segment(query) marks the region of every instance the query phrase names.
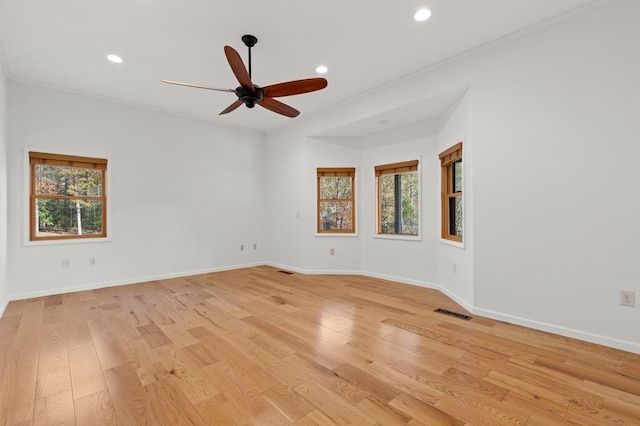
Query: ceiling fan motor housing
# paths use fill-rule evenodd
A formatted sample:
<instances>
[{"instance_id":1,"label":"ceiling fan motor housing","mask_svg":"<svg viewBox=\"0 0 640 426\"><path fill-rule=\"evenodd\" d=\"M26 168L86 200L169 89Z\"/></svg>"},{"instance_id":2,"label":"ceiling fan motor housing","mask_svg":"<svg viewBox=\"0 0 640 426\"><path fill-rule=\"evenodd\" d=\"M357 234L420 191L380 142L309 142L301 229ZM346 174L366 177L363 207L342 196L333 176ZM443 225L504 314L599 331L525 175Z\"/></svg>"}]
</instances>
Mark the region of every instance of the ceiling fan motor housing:
<instances>
[{"instance_id":1,"label":"ceiling fan motor housing","mask_svg":"<svg viewBox=\"0 0 640 426\"><path fill-rule=\"evenodd\" d=\"M249 108L254 108L255 104L261 102L264 98L264 91L259 86L255 85L253 91L246 87L240 86L235 89L235 92L239 99Z\"/></svg>"}]
</instances>

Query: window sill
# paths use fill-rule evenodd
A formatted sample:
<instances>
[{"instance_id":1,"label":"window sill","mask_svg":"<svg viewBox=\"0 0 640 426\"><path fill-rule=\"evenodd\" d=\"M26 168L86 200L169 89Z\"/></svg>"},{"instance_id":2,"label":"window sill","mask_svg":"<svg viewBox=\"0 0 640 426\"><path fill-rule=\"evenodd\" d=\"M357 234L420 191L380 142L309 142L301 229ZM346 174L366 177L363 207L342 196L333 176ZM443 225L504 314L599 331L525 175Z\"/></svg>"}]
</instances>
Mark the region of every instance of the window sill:
<instances>
[{"instance_id":1,"label":"window sill","mask_svg":"<svg viewBox=\"0 0 640 426\"><path fill-rule=\"evenodd\" d=\"M446 239L440 238L440 243L454 247L462 249L464 249L466 248L464 242L460 243L455 241L448 240Z\"/></svg>"},{"instance_id":2,"label":"window sill","mask_svg":"<svg viewBox=\"0 0 640 426\"><path fill-rule=\"evenodd\" d=\"M41 240L37 241L25 240L23 243L24 246L44 246L53 245L76 244L99 243L110 242L112 241L110 237L104 238L94 238L72 239L50 240Z\"/></svg>"},{"instance_id":3,"label":"window sill","mask_svg":"<svg viewBox=\"0 0 640 426\"><path fill-rule=\"evenodd\" d=\"M420 235L417 236L411 235L389 234L375 234L373 238L378 239L396 240L413 241L422 241L422 239Z\"/></svg>"},{"instance_id":4,"label":"window sill","mask_svg":"<svg viewBox=\"0 0 640 426\"><path fill-rule=\"evenodd\" d=\"M358 237L358 233L317 233L316 232L315 237L337 237L341 238L348 237Z\"/></svg>"}]
</instances>

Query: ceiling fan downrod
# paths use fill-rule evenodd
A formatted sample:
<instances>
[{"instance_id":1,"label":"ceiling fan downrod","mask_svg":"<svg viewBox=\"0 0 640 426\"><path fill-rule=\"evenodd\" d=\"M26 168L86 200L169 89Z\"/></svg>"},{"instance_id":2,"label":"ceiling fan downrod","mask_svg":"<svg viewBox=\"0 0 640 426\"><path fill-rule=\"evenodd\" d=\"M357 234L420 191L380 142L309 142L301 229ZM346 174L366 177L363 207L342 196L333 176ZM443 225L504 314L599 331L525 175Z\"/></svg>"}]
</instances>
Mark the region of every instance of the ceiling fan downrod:
<instances>
[{"instance_id":1,"label":"ceiling fan downrod","mask_svg":"<svg viewBox=\"0 0 640 426\"><path fill-rule=\"evenodd\" d=\"M252 76L252 64L251 49L257 42L258 41L256 37L252 35L243 35L241 39L242 39L243 43L248 47L248 72L251 79Z\"/></svg>"}]
</instances>

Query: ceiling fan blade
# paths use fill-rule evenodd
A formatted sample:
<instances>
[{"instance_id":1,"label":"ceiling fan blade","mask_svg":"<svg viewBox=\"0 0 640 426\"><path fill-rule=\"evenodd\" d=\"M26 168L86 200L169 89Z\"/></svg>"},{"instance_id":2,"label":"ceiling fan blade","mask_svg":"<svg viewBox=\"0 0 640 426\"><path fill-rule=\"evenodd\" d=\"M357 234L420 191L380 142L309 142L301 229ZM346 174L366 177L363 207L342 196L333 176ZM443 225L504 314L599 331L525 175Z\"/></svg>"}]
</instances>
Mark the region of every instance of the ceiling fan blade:
<instances>
[{"instance_id":1,"label":"ceiling fan blade","mask_svg":"<svg viewBox=\"0 0 640 426\"><path fill-rule=\"evenodd\" d=\"M316 91L326 88L328 84L327 80L323 78L310 78L299 80L286 82L267 86L262 88L264 92L264 96L272 98L275 97L281 97L294 95Z\"/></svg>"},{"instance_id":2,"label":"ceiling fan blade","mask_svg":"<svg viewBox=\"0 0 640 426\"><path fill-rule=\"evenodd\" d=\"M185 83L173 81L165 80L161 80L161 82L177 85L196 88L211 90L217 91L230 92L234 93L234 90L230 89L225 89L207 86Z\"/></svg>"},{"instance_id":3,"label":"ceiling fan blade","mask_svg":"<svg viewBox=\"0 0 640 426\"><path fill-rule=\"evenodd\" d=\"M240 56L236 50L229 46L224 46L224 51L227 59L231 68L239 83L243 86L253 91L254 87L249 74Z\"/></svg>"},{"instance_id":4,"label":"ceiling fan blade","mask_svg":"<svg viewBox=\"0 0 640 426\"><path fill-rule=\"evenodd\" d=\"M292 107L274 99L265 97L263 100L258 103L261 106L276 113L289 117L296 117L301 113Z\"/></svg>"},{"instance_id":5,"label":"ceiling fan blade","mask_svg":"<svg viewBox=\"0 0 640 426\"><path fill-rule=\"evenodd\" d=\"M218 114L221 115L226 114L236 109L244 103L239 99L238 99L224 110Z\"/></svg>"}]
</instances>

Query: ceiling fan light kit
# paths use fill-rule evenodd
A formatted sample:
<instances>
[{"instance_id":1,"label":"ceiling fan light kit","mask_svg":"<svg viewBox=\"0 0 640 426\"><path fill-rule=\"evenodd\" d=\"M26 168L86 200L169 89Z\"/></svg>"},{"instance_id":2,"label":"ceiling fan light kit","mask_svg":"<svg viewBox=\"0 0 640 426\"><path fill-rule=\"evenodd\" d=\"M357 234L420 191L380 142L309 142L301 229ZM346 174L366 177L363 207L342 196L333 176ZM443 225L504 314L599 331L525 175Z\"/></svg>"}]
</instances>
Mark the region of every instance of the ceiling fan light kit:
<instances>
[{"instance_id":1,"label":"ceiling fan light kit","mask_svg":"<svg viewBox=\"0 0 640 426\"><path fill-rule=\"evenodd\" d=\"M248 49L248 71L237 51L231 46L224 46L225 56L236 78L240 84L236 89L225 89L166 80L160 81L171 84L217 91L232 92L239 98L219 114L226 114L236 109L243 104L248 108L254 108L256 104L264 108L287 117L296 117L300 114L298 110L275 99L277 97L291 96L316 91L326 88L328 83L325 78L313 78L297 80L260 87L252 82L251 71L252 63L251 50L258 40L254 35L243 35L242 40Z\"/></svg>"}]
</instances>

